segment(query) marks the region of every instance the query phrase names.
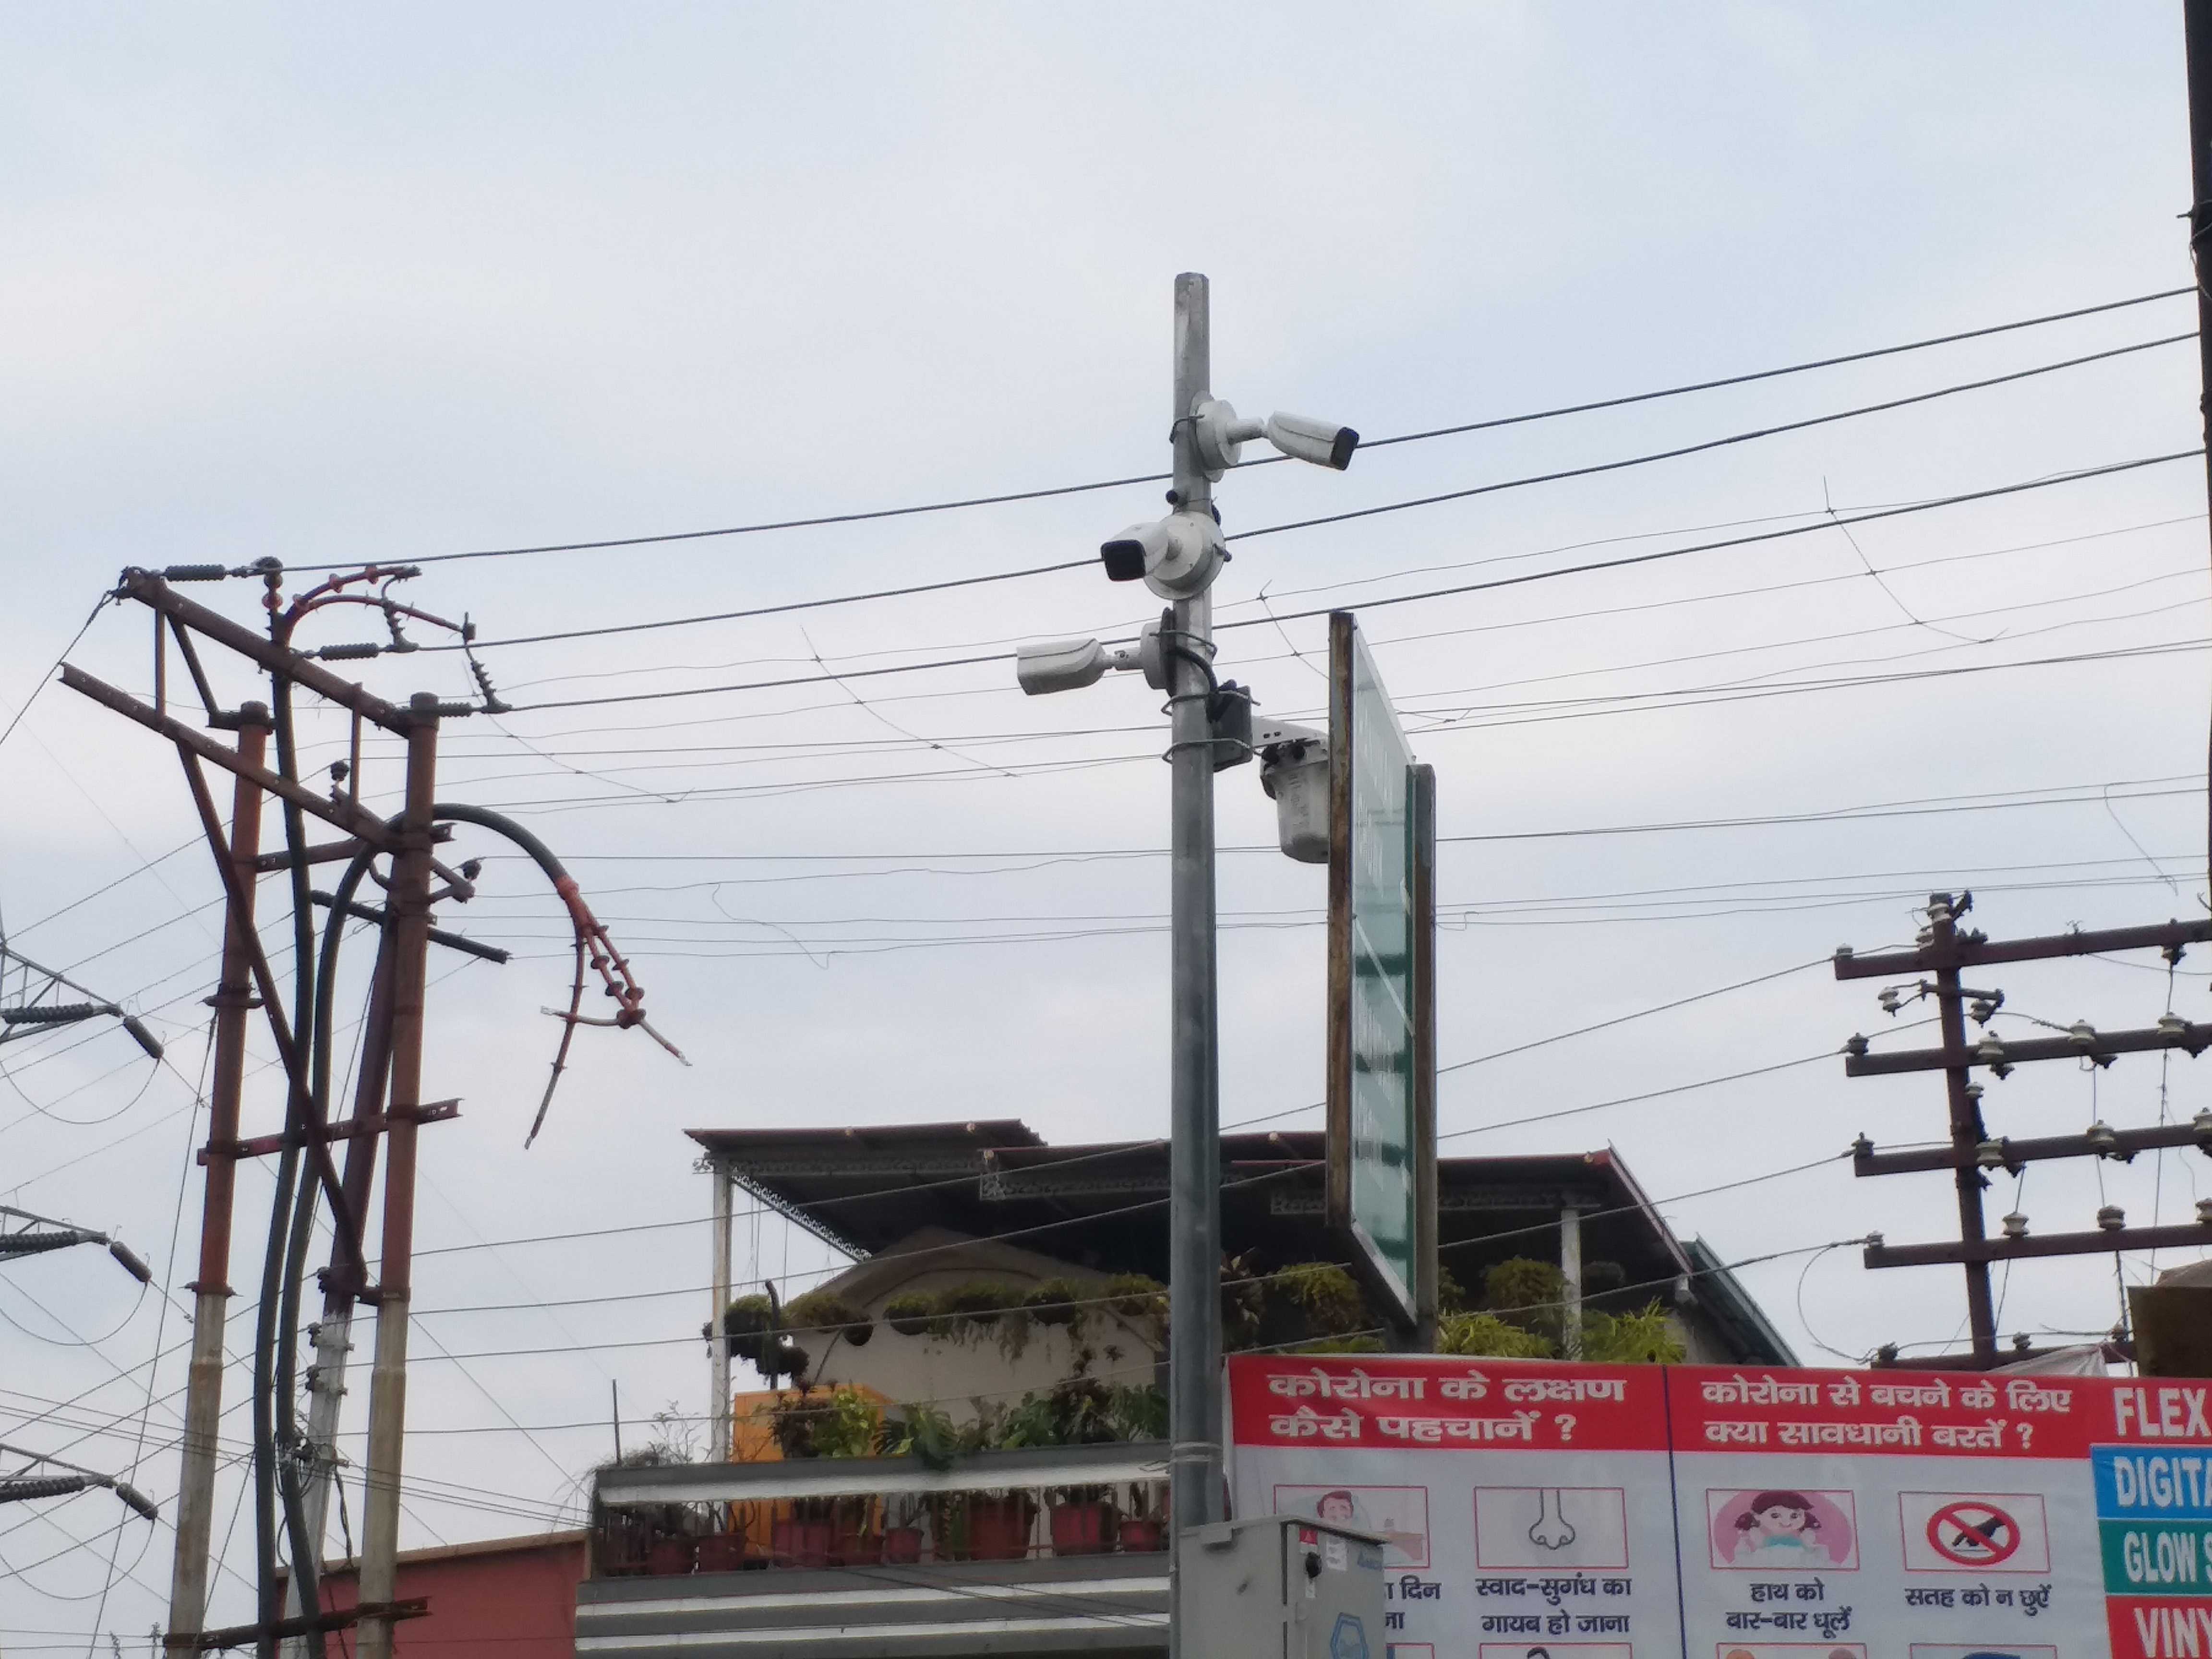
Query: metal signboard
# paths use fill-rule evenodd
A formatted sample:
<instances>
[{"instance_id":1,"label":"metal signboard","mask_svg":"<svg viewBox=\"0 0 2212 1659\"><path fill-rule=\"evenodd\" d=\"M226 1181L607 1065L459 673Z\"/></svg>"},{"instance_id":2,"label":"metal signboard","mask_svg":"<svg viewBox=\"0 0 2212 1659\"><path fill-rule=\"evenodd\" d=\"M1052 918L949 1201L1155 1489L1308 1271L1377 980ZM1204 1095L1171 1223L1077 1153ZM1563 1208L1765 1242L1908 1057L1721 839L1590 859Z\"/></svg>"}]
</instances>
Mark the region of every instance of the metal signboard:
<instances>
[{"instance_id":1,"label":"metal signboard","mask_svg":"<svg viewBox=\"0 0 2212 1659\"><path fill-rule=\"evenodd\" d=\"M1237 1507L1316 1517L1383 1538L1389 1659L2166 1659L2212 1653L2212 1380L1596 1364L1434 1357L1238 1355L1228 1363Z\"/></svg>"},{"instance_id":2,"label":"metal signboard","mask_svg":"<svg viewBox=\"0 0 2212 1659\"><path fill-rule=\"evenodd\" d=\"M1329 939L1328 1078L1328 1212L1331 1228L1346 1241L1357 1267L1400 1326L1416 1329L1433 1310L1433 1231L1423 1222L1424 1182L1432 1182L1434 1141L1430 973L1433 848L1432 778L1413 764L1401 728L1351 614L1331 616Z\"/></svg>"}]
</instances>

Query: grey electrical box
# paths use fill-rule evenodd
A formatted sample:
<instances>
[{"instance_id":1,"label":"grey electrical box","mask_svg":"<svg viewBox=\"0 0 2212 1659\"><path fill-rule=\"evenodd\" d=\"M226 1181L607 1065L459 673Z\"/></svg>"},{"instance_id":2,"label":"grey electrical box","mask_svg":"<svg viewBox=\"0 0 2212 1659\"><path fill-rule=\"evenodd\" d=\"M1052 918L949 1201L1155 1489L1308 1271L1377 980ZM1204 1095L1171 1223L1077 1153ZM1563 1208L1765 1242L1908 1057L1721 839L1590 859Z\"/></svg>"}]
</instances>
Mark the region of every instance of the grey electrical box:
<instances>
[{"instance_id":1,"label":"grey electrical box","mask_svg":"<svg viewBox=\"0 0 2212 1659\"><path fill-rule=\"evenodd\" d=\"M1382 1541L1376 1536L1304 1516L1274 1516L1230 1522L1193 1529L1184 1539L1178 1559L1181 1652L1191 1659L1386 1659Z\"/></svg>"}]
</instances>

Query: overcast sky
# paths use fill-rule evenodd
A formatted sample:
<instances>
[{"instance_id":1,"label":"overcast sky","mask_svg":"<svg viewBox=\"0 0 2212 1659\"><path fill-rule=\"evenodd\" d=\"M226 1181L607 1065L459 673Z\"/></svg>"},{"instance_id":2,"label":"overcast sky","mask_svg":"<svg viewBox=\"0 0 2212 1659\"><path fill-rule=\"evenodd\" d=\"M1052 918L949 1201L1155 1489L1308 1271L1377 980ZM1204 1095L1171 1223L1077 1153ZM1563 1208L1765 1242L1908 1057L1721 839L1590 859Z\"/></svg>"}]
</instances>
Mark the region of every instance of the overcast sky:
<instances>
[{"instance_id":1,"label":"overcast sky","mask_svg":"<svg viewBox=\"0 0 2212 1659\"><path fill-rule=\"evenodd\" d=\"M2185 287L2188 183L2178 6L1480 4L1045 7L14 7L0 22L0 723L24 702L125 564L380 560L704 529L1145 475L1164 465L1172 277L1211 275L1216 392L1394 435L1711 379ZM1964 1309L1955 1270L1867 1274L1841 1239L1942 1237L1953 1224L1942 1176L1854 1182L1844 1149L1942 1133L1934 1079L1845 1082L1837 1059L1528 1126L1499 1125L1820 1055L1888 1021L1826 957L1911 939L1916 896L1966 884L1997 936L2202 914L2206 713L2204 472L2192 459L1868 524L1441 599L1381 601L2195 449L2196 354L2180 343L1693 457L1249 540L1218 588L1224 665L1277 714L1318 713L1326 624L1266 613L1355 606L1441 798L1441 1057L1447 1065L1794 967L1796 973L1449 1075L1440 1112L1454 1153L1616 1149L1674 1224L1733 1261L1808 1360L1954 1342ZM1157 696L1130 679L1025 701L1006 661L854 679L830 676L1132 628L1148 605L1091 567L933 595L483 653L515 715L453 724L440 793L515 811L571 860L690 1069L633 1033L586 1031L539 1144L523 1152L567 981L560 908L526 865L501 860L447 924L517 951L500 969L440 957L425 1090L465 1114L424 1133L414 1428L410 1447L409 1545L543 1528L607 1452L610 1382L630 1416L703 1407L704 1228L477 1249L538 1234L697 1218L708 1200L683 1128L1021 1117L1056 1142L1165 1127L1167 777ZM0 1280L0 1438L122 1471L170 1504L182 1363L194 1252L198 1080L221 917L181 777L159 741L50 684L0 751L0 912L15 946L141 1010L170 1045L161 1071L114 1033L12 1046L0 1098L0 1201L118 1232L155 1265L167 1303L88 1250L16 1262ZM428 566L407 597L501 638L748 608L1078 560L1160 501L1149 486L842 527ZM1271 465L1219 487L1231 532L1638 455L2189 332L2194 310L2176 300L1740 389L1364 452L1348 475ZM1287 1113L1321 1095L1323 873L1271 852L1273 814L1249 768L1220 777L1224 1119ZM96 1494L0 1516L0 1647L21 1654L160 1621L172 1540ZM2094 1078L2052 1064L1990 1089L1992 1127L2023 1134L2191 1115L2206 1103L2198 1067L2136 1057ZM2206 952L2168 981L2155 957L2008 969L2008 1009L2118 1027L2204 1011ZM2086 1228L2099 1202L2185 1219L2204 1177L2185 1155L2102 1169L2045 1164L1990 1194L2050 1231ZM2029 1265L2005 1285L2003 1330L2093 1332L2118 1315L2109 1260ZM70 654L118 684L149 685L147 617L111 607ZM740 1274L804 1275L825 1255L775 1217L740 1223ZM456 654L364 665L381 693L469 690ZM250 1300L269 1172L244 1175L234 1282ZM810 686L530 708L791 677ZM283 1097L265 1067L249 1086L248 1129L274 1127ZM259 589L239 581L195 595L252 621ZM313 719L312 765L342 754L343 727ZM358 615L319 623L313 644L370 637ZM244 1580L223 1576L216 1615L246 1617ZM365 781L387 804L398 775L383 748ZM250 1515L225 1559L250 1573Z\"/></svg>"}]
</instances>

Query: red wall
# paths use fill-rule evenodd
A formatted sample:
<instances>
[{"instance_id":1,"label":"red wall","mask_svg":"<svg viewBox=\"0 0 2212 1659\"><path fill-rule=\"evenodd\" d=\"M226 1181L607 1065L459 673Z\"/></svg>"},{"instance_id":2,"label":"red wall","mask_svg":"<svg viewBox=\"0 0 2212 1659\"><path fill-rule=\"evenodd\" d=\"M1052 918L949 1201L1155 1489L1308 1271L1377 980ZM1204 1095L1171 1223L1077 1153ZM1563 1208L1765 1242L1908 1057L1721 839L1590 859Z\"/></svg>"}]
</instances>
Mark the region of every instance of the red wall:
<instances>
[{"instance_id":1,"label":"red wall","mask_svg":"<svg viewBox=\"0 0 2212 1659\"><path fill-rule=\"evenodd\" d=\"M397 1569L397 1599L429 1598L429 1615L401 1621L396 1627L396 1651L421 1659L573 1659L576 1592L585 1568L585 1543L580 1535L565 1535L404 1553ZM356 1601L356 1580L347 1567L337 1567L323 1581L323 1602L332 1610L351 1607Z\"/></svg>"}]
</instances>

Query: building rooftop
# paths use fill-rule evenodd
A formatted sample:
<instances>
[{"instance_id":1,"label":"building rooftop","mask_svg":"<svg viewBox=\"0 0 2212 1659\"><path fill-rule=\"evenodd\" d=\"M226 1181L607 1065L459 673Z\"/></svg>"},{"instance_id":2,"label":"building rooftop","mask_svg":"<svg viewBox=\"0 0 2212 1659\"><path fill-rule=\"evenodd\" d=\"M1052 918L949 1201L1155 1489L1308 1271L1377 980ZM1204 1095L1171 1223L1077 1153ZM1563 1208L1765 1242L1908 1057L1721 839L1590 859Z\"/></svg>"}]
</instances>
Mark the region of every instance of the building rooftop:
<instances>
[{"instance_id":1,"label":"building rooftop","mask_svg":"<svg viewBox=\"0 0 2212 1659\"><path fill-rule=\"evenodd\" d=\"M1009 1242L1085 1268L1168 1277L1169 1146L1158 1139L1051 1146L1020 1120L842 1128L690 1129L693 1141L728 1163L734 1179L757 1199L857 1259L875 1257L927 1229ZM1514 1255L1555 1258L1561 1212L1580 1212L1584 1263L1617 1267L1620 1294L1638 1302L1687 1293L1726 1328L1745 1360L1791 1364L1789 1348L1716 1258L1677 1239L1617 1154L1610 1149L1538 1156L1438 1159L1438 1236L1442 1262L1463 1285L1478 1285L1486 1267ZM1323 1135L1317 1130L1231 1133L1222 1138L1223 1235L1225 1250L1273 1266L1314 1258L1323 1212Z\"/></svg>"}]
</instances>

